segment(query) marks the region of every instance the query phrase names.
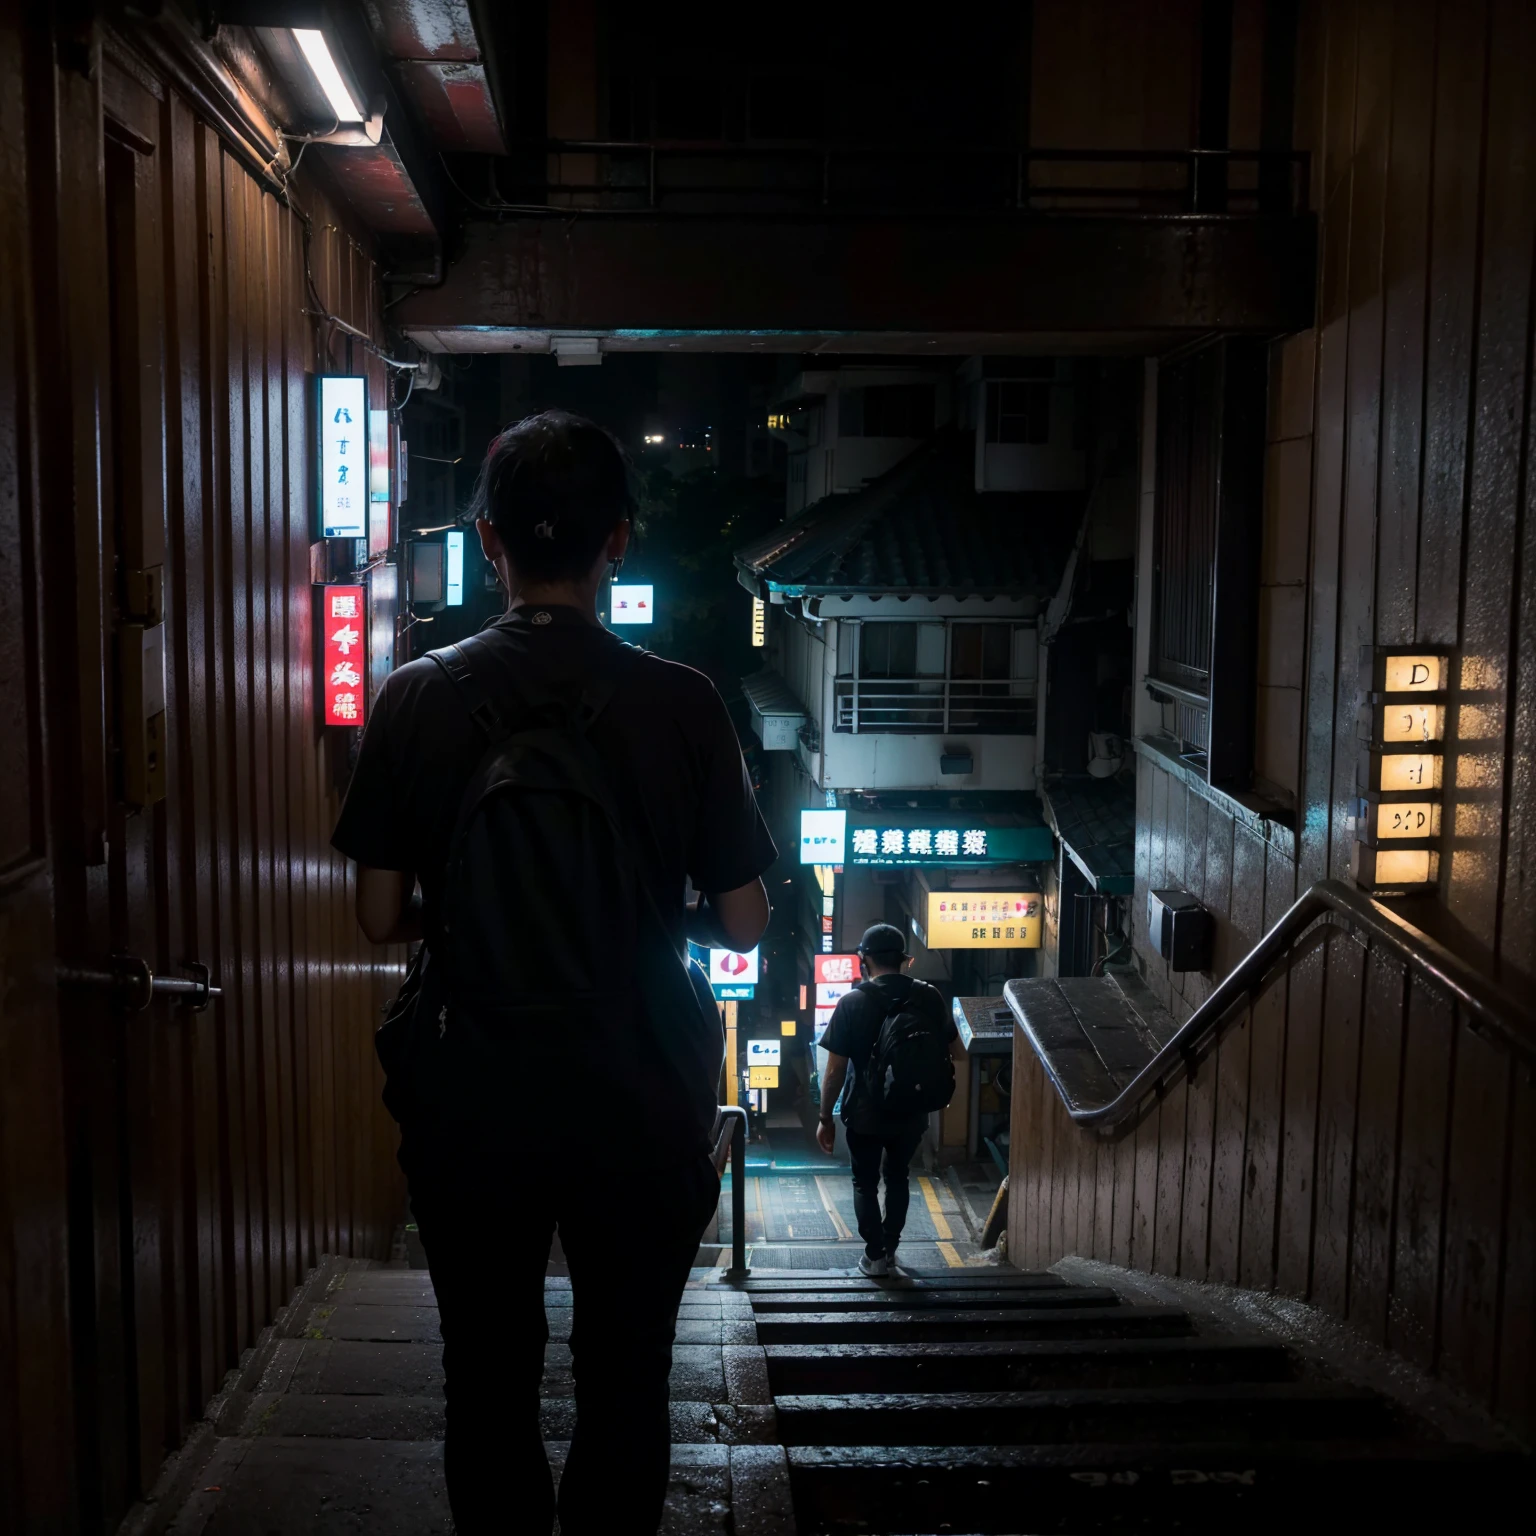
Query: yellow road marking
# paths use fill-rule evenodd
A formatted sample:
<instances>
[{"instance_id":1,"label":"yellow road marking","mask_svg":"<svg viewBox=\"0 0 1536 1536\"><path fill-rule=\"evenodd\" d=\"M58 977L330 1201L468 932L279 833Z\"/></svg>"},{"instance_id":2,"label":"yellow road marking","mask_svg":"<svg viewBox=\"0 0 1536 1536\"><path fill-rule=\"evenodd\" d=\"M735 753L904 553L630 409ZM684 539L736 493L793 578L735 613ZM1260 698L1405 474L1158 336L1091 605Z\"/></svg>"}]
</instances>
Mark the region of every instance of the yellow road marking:
<instances>
[{"instance_id":1,"label":"yellow road marking","mask_svg":"<svg viewBox=\"0 0 1536 1536\"><path fill-rule=\"evenodd\" d=\"M770 1236L767 1226L765 1213L763 1208L762 1193L763 1179L759 1176L753 1178L754 1200L758 1222L759 1241L767 1242Z\"/></svg>"},{"instance_id":2,"label":"yellow road marking","mask_svg":"<svg viewBox=\"0 0 1536 1536\"><path fill-rule=\"evenodd\" d=\"M937 1249L944 1259L948 1267L967 1267L952 1242L941 1241L936 1244Z\"/></svg>"},{"instance_id":3,"label":"yellow road marking","mask_svg":"<svg viewBox=\"0 0 1536 1536\"><path fill-rule=\"evenodd\" d=\"M852 1240L854 1235L837 1210L833 1198L825 1186L823 1176L818 1175L815 1180L819 1195L824 1208L832 1221L840 1240Z\"/></svg>"},{"instance_id":4,"label":"yellow road marking","mask_svg":"<svg viewBox=\"0 0 1536 1536\"><path fill-rule=\"evenodd\" d=\"M946 1216L942 1212L936 1192L929 1178L921 1175L918 1181L938 1238L947 1241L954 1236Z\"/></svg>"}]
</instances>

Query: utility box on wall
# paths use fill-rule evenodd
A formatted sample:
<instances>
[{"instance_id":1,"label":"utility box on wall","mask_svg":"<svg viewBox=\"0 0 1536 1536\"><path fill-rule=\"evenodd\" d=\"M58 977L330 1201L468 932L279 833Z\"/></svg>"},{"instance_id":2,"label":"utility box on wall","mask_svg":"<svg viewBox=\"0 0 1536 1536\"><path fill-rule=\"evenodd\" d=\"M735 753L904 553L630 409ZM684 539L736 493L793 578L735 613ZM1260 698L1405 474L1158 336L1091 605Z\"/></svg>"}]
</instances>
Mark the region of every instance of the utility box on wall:
<instances>
[{"instance_id":1,"label":"utility box on wall","mask_svg":"<svg viewBox=\"0 0 1536 1536\"><path fill-rule=\"evenodd\" d=\"M1203 971L1209 968L1214 925L1211 915L1191 893L1175 889L1151 890L1148 897L1148 927L1151 942L1173 971Z\"/></svg>"}]
</instances>

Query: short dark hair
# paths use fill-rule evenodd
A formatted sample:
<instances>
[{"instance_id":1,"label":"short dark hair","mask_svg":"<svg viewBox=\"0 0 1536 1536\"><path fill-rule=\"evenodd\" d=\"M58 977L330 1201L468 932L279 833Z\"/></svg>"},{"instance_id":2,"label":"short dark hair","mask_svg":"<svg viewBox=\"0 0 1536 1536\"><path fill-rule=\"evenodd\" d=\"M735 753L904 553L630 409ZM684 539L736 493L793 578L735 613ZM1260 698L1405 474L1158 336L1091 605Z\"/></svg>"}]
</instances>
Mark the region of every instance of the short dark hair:
<instances>
[{"instance_id":1,"label":"short dark hair","mask_svg":"<svg viewBox=\"0 0 1536 1536\"><path fill-rule=\"evenodd\" d=\"M622 449L609 433L590 420L561 410L548 410L526 418L505 429L491 443L471 500L471 514L490 520L517 573L536 581L572 580L587 574L613 530L632 513L629 466Z\"/></svg>"}]
</instances>

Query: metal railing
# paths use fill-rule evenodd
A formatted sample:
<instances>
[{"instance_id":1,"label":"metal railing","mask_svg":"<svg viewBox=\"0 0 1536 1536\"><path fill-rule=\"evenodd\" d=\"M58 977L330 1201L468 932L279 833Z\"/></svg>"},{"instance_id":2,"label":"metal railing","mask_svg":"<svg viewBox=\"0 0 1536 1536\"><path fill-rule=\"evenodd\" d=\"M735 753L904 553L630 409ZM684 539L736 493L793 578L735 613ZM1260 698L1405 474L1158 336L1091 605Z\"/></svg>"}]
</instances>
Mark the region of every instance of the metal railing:
<instances>
[{"instance_id":1,"label":"metal railing","mask_svg":"<svg viewBox=\"0 0 1536 1536\"><path fill-rule=\"evenodd\" d=\"M724 1278L733 1282L744 1280L750 1273L746 1264L745 1149L748 1125L746 1110L738 1106L718 1106L714 1129L713 1159L717 1174L723 1173L726 1157L730 1157L732 1184L732 1264Z\"/></svg>"},{"instance_id":2,"label":"metal railing","mask_svg":"<svg viewBox=\"0 0 1536 1536\"><path fill-rule=\"evenodd\" d=\"M1034 685L1016 680L962 680L928 677L924 678L839 678L835 680L834 729L840 732L902 734L1031 734L1035 731L1037 703L1034 693L1023 694L1015 690Z\"/></svg>"},{"instance_id":3,"label":"metal railing","mask_svg":"<svg viewBox=\"0 0 1536 1536\"><path fill-rule=\"evenodd\" d=\"M858 145L597 140L537 140L513 144L508 159L485 160L486 189L456 184L466 200L487 211L538 211L549 196L580 200L560 205L612 212L809 211L850 213L959 211L1026 214L1063 212L1152 216L1299 216L1308 210L1308 156L1294 151L1033 149L920 143Z\"/></svg>"},{"instance_id":4,"label":"metal railing","mask_svg":"<svg viewBox=\"0 0 1536 1536\"><path fill-rule=\"evenodd\" d=\"M1181 1072L1191 1076L1204 1048L1212 1042L1231 1011L1256 991L1283 954L1319 919L1341 917L1392 952L1405 966L1448 994L1466 1014L1471 1027L1495 1037L1505 1049L1536 1066L1536 1033L1532 1032L1530 1011L1446 948L1377 901L1338 880L1315 881L1112 1101L1087 1109L1064 1104L1073 1122L1111 1137L1153 1096L1162 1096ZM1062 1089L1048 1057L1039 1058L1059 1093Z\"/></svg>"}]
</instances>

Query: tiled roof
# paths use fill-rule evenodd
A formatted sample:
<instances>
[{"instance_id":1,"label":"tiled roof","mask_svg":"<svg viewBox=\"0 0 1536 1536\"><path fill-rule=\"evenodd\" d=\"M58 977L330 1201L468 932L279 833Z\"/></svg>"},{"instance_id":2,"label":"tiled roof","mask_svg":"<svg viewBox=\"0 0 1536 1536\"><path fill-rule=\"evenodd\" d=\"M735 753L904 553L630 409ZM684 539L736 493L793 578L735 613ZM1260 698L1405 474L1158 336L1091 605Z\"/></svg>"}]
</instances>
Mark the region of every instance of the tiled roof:
<instances>
[{"instance_id":1,"label":"tiled roof","mask_svg":"<svg viewBox=\"0 0 1536 1536\"><path fill-rule=\"evenodd\" d=\"M1048 781L1039 788L1049 822L1093 887L1102 894L1129 894L1134 884L1135 791L1118 780L1073 776Z\"/></svg>"},{"instance_id":2,"label":"tiled roof","mask_svg":"<svg viewBox=\"0 0 1536 1536\"><path fill-rule=\"evenodd\" d=\"M1085 493L977 492L974 487L974 434L947 428L891 470L857 492L827 497L736 554L737 565L748 575L794 593L888 592L1050 596L1056 591L1081 518Z\"/></svg>"}]
</instances>

